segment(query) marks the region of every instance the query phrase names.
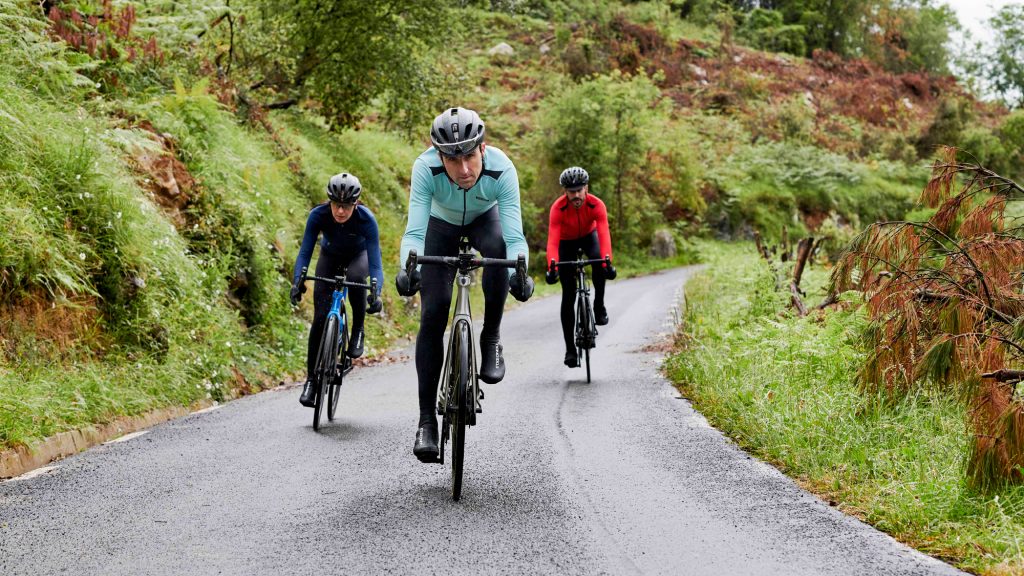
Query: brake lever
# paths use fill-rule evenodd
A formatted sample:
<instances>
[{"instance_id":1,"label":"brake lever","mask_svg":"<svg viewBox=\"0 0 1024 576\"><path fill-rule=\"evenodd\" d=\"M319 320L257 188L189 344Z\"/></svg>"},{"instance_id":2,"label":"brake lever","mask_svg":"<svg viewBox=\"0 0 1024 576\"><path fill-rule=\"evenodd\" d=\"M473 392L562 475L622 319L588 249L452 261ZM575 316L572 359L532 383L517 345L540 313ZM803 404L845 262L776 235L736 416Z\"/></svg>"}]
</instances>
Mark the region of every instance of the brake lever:
<instances>
[{"instance_id":1,"label":"brake lever","mask_svg":"<svg viewBox=\"0 0 1024 576\"><path fill-rule=\"evenodd\" d=\"M414 270L417 264L417 253L415 249L411 249L408 255L406 265L406 271L407 275L411 278Z\"/></svg>"}]
</instances>

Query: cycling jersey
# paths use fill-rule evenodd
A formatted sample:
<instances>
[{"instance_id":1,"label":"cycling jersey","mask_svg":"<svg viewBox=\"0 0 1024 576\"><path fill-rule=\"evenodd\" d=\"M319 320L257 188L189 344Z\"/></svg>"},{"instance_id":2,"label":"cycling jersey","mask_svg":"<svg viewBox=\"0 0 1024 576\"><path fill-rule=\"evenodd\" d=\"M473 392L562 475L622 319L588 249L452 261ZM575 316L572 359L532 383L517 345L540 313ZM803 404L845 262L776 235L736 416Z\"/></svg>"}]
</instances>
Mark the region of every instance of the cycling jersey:
<instances>
[{"instance_id":1,"label":"cycling jersey","mask_svg":"<svg viewBox=\"0 0 1024 576\"><path fill-rule=\"evenodd\" d=\"M576 240L588 235L596 230L600 247L600 257L612 257L612 251L606 207L600 199L589 193L585 196L581 208L575 208L564 193L555 201L550 210L546 265L553 259L559 262L559 242L565 240ZM561 255L567 259L575 256Z\"/></svg>"},{"instance_id":2,"label":"cycling jersey","mask_svg":"<svg viewBox=\"0 0 1024 576\"><path fill-rule=\"evenodd\" d=\"M482 172L476 184L468 190L461 189L448 177L437 151L430 147L416 159L413 166L407 227L402 239L400 253L400 265L404 264L411 249L422 255L427 227L431 216L457 226L466 226L497 205L499 211L502 236L506 245L507 258L514 259L521 253L528 257L529 249L522 228L519 185L517 171L505 153L492 146L485 146ZM508 275L515 271L510 268Z\"/></svg>"},{"instance_id":3,"label":"cycling jersey","mask_svg":"<svg viewBox=\"0 0 1024 576\"><path fill-rule=\"evenodd\" d=\"M322 234L321 251L332 255L351 254L366 250L370 275L377 280L378 290L382 289L384 281L377 222L371 211L363 205L356 206L350 218L343 225L335 220L331 211L330 203L323 203L313 208L309 214L301 246L296 260L293 278L293 284L298 281L302 268L308 267L317 238ZM351 281L362 281L366 280L352 278Z\"/></svg>"}]
</instances>

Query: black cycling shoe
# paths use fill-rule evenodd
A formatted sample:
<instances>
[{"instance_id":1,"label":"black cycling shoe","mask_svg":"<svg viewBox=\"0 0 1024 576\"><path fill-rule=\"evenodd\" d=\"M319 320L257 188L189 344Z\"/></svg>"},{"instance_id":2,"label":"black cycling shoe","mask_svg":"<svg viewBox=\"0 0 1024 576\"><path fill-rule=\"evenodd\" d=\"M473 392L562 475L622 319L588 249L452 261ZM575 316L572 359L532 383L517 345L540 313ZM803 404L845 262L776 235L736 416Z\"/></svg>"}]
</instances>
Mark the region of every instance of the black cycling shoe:
<instances>
[{"instance_id":1,"label":"black cycling shoe","mask_svg":"<svg viewBox=\"0 0 1024 576\"><path fill-rule=\"evenodd\" d=\"M595 323L600 326L607 325L609 321L608 315L606 310L604 306L597 306L595 305L594 309L595 319Z\"/></svg>"},{"instance_id":2,"label":"black cycling shoe","mask_svg":"<svg viewBox=\"0 0 1024 576\"><path fill-rule=\"evenodd\" d=\"M481 337L481 363L479 373L479 377L484 383L493 384L500 382L503 378L505 374L505 364L502 353L503 348L499 340L495 339L490 341L486 341Z\"/></svg>"},{"instance_id":3,"label":"black cycling shoe","mask_svg":"<svg viewBox=\"0 0 1024 576\"><path fill-rule=\"evenodd\" d=\"M307 380L304 385L299 401L302 406L313 408L315 404L316 386L311 380Z\"/></svg>"},{"instance_id":4,"label":"black cycling shoe","mask_svg":"<svg viewBox=\"0 0 1024 576\"><path fill-rule=\"evenodd\" d=\"M423 463L436 463L439 457L437 419L429 419L421 423L417 431L413 451L414 455Z\"/></svg>"},{"instance_id":5,"label":"black cycling shoe","mask_svg":"<svg viewBox=\"0 0 1024 576\"><path fill-rule=\"evenodd\" d=\"M364 342L364 331L361 329L352 334L346 355L350 358L357 358L361 357L364 351L363 340Z\"/></svg>"},{"instance_id":6,"label":"black cycling shoe","mask_svg":"<svg viewBox=\"0 0 1024 576\"><path fill-rule=\"evenodd\" d=\"M572 368L579 367L579 359L575 350L576 349L566 352L564 360L564 364L568 367Z\"/></svg>"}]
</instances>

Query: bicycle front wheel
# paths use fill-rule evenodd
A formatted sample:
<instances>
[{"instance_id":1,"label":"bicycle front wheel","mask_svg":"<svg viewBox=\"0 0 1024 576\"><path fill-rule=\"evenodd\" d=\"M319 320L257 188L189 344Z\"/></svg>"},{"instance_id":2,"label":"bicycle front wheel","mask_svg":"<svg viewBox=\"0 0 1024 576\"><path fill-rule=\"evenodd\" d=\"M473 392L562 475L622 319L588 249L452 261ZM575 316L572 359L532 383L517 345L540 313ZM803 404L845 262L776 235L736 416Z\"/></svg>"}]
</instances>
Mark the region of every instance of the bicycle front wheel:
<instances>
[{"instance_id":1,"label":"bicycle front wheel","mask_svg":"<svg viewBox=\"0 0 1024 576\"><path fill-rule=\"evenodd\" d=\"M590 350L594 345L596 327L592 306L589 298L583 297L582 300L584 309L582 314L584 330L584 345L583 354L586 367L587 383L591 383Z\"/></svg>"},{"instance_id":2,"label":"bicycle front wheel","mask_svg":"<svg viewBox=\"0 0 1024 576\"><path fill-rule=\"evenodd\" d=\"M333 377L328 394L328 419L333 422L339 402L340 391L343 381L345 360L346 362L345 352L347 348L348 339L347 328L347 324L343 313L340 328L340 345L337 349L337 353L334 357L335 363L335 368Z\"/></svg>"},{"instance_id":3,"label":"bicycle front wheel","mask_svg":"<svg viewBox=\"0 0 1024 576\"><path fill-rule=\"evenodd\" d=\"M336 318L332 317L328 318L323 334L316 364L317 390L315 397L313 420L313 427L315 431L319 430L321 415L326 401L325 397L333 379L336 354L336 347L338 330Z\"/></svg>"},{"instance_id":4,"label":"bicycle front wheel","mask_svg":"<svg viewBox=\"0 0 1024 576\"><path fill-rule=\"evenodd\" d=\"M452 454L451 460L452 482L452 494L453 500L458 501L461 497L464 463L465 432L469 417L469 384L470 335L468 322L460 321L455 327L451 335L454 340L452 364L452 374L455 378L453 396L455 410L450 420L451 424Z\"/></svg>"}]
</instances>

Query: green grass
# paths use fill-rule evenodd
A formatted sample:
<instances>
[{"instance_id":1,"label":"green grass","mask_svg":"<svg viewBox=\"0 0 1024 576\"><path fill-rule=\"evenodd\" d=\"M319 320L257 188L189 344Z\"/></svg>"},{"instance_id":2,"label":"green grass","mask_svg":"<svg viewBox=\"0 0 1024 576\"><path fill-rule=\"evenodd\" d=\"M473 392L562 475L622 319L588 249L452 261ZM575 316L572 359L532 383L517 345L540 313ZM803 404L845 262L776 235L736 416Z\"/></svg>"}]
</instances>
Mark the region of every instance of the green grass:
<instances>
[{"instance_id":1,"label":"green grass","mask_svg":"<svg viewBox=\"0 0 1024 576\"><path fill-rule=\"evenodd\" d=\"M686 327L679 351L665 365L674 382L711 423L759 458L770 462L814 492L839 503L839 507L920 550L978 573L1020 573L1024 568L1024 486L985 496L967 490L962 469L968 442L964 408L948 398L924 389L893 406L864 395L855 384L855 373L864 356L859 347L859 333L865 322L863 312L852 302L844 310L798 318L784 311L788 297L776 291L771 273L750 244L704 245L709 270L688 283ZM820 299L827 272L813 266L803 280L811 304Z\"/></svg>"}]
</instances>

